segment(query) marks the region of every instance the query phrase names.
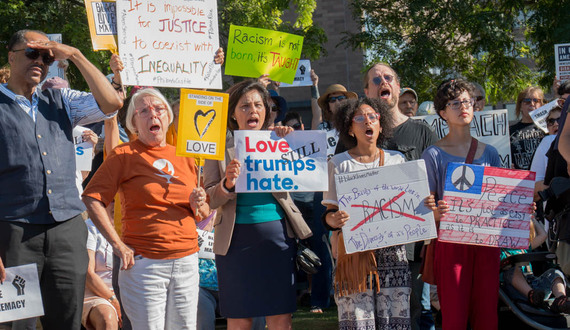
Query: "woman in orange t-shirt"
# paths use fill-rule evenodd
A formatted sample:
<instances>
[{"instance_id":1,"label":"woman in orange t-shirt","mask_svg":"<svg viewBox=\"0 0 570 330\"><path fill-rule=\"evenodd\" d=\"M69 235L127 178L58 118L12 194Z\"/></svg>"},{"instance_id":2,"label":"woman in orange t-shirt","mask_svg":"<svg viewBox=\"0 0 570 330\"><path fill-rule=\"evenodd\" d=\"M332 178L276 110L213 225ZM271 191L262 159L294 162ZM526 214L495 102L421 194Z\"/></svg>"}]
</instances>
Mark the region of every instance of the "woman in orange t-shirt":
<instances>
[{"instance_id":1,"label":"woman in orange t-shirt","mask_svg":"<svg viewBox=\"0 0 570 330\"><path fill-rule=\"evenodd\" d=\"M196 215L205 205L205 191L197 187L197 171L193 158L176 157L174 146L166 144L166 133L173 118L172 110L163 95L155 89L142 89L133 95L127 111L127 128L137 134L137 139L116 147L98 170L84 192L83 199L93 221L121 259L121 271L119 277L122 304L135 329L159 328L195 328L198 291L198 243L195 221ZM118 191L120 196L122 208L122 237L117 234L105 209Z\"/></svg>"}]
</instances>

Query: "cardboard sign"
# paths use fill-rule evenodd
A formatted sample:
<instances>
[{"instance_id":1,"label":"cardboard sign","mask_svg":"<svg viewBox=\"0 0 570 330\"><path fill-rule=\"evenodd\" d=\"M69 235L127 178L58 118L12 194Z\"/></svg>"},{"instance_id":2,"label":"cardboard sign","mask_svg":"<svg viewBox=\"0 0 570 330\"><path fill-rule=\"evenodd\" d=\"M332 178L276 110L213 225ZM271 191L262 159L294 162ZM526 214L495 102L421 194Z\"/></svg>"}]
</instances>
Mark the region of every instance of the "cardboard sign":
<instances>
[{"instance_id":1,"label":"cardboard sign","mask_svg":"<svg viewBox=\"0 0 570 330\"><path fill-rule=\"evenodd\" d=\"M76 170L83 171L91 171L93 156L93 145L89 142L83 142L82 133L88 128L77 126L73 130L73 134L75 149L76 157L75 155L76 163Z\"/></svg>"},{"instance_id":2,"label":"cardboard sign","mask_svg":"<svg viewBox=\"0 0 570 330\"><path fill-rule=\"evenodd\" d=\"M377 249L389 246L398 245L434 238L437 236L433 212L424 205L424 199L430 195L424 160L417 160L400 164L385 166L368 170L346 173L335 175L336 186L339 209L348 212L350 217L342 229L347 253Z\"/></svg>"},{"instance_id":3,"label":"cardboard sign","mask_svg":"<svg viewBox=\"0 0 570 330\"><path fill-rule=\"evenodd\" d=\"M441 217L439 231L439 241L515 249L529 248L529 232L534 190L535 173L530 171L515 170L460 163L449 163L447 168L444 195L444 200L449 204L450 210Z\"/></svg>"},{"instance_id":4,"label":"cardboard sign","mask_svg":"<svg viewBox=\"0 0 570 330\"><path fill-rule=\"evenodd\" d=\"M299 62L303 43L303 37L287 33L263 29L246 27L231 25L229 34L228 47L226 54L226 63L225 74L230 75L257 78L264 74L268 74L272 80L290 84L293 83Z\"/></svg>"},{"instance_id":5,"label":"cardboard sign","mask_svg":"<svg viewBox=\"0 0 570 330\"><path fill-rule=\"evenodd\" d=\"M536 126L547 134L548 134L546 119L551 111L554 107L558 106L558 98L536 109L528 112Z\"/></svg>"},{"instance_id":6,"label":"cardboard sign","mask_svg":"<svg viewBox=\"0 0 570 330\"><path fill-rule=\"evenodd\" d=\"M213 251L214 239L214 233L198 229L197 228L198 236L198 242L200 250L198 256L201 259L215 259L215 255Z\"/></svg>"},{"instance_id":7,"label":"cardboard sign","mask_svg":"<svg viewBox=\"0 0 570 330\"><path fill-rule=\"evenodd\" d=\"M6 272L6 279L0 286L0 323L45 315L43 306L38 276L37 264L29 264L20 266L5 268Z\"/></svg>"},{"instance_id":8,"label":"cardboard sign","mask_svg":"<svg viewBox=\"0 0 570 330\"><path fill-rule=\"evenodd\" d=\"M120 55L125 67L122 73L123 83L127 85L222 89L221 66L214 62L215 53L219 47L217 1L189 0L117 0L118 30L118 42Z\"/></svg>"},{"instance_id":9,"label":"cardboard sign","mask_svg":"<svg viewBox=\"0 0 570 330\"><path fill-rule=\"evenodd\" d=\"M280 88L285 87L293 87L308 86L312 86L313 84L310 76L311 68L310 60L300 60L294 79L293 84L281 83Z\"/></svg>"},{"instance_id":10,"label":"cardboard sign","mask_svg":"<svg viewBox=\"0 0 570 330\"><path fill-rule=\"evenodd\" d=\"M228 94L194 90L182 89L181 92L179 126L176 153L179 156L194 157L201 159L205 159L224 160L225 148L227 120Z\"/></svg>"},{"instance_id":11,"label":"cardboard sign","mask_svg":"<svg viewBox=\"0 0 570 330\"><path fill-rule=\"evenodd\" d=\"M555 50L555 59L556 75L558 79L562 81L570 79L570 43L566 44L554 44Z\"/></svg>"},{"instance_id":12,"label":"cardboard sign","mask_svg":"<svg viewBox=\"0 0 570 330\"><path fill-rule=\"evenodd\" d=\"M475 112L474 117L470 125L471 135L484 143L491 145L497 149L501 160L501 167L510 168L512 161L510 145L510 138L508 116L507 109L501 110L492 110ZM419 116L413 118L423 121L432 127L440 139L447 135L449 130L446 122L437 115L430 115L426 116Z\"/></svg>"},{"instance_id":13,"label":"cardboard sign","mask_svg":"<svg viewBox=\"0 0 570 330\"><path fill-rule=\"evenodd\" d=\"M236 183L236 192L245 192L324 191L328 190L326 149L325 132L321 131L295 131L288 134L283 138L279 138L273 131L245 131L239 130L234 132L235 136L235 156L241 163L241 172Z\"/></svg>"},{"instance_id":14,"label":"cardboard sign","mask_svg":"<svg viewBox=\"0 0 570 330\"><path fill-rule=\"evenodd\" d=\"M110 50L116 53L117 49L117 26L116 5L115 0L85 0L85 4L89 28L92 42L93 50L97 51L102 50Z\"/></svg>"}]
</instances>

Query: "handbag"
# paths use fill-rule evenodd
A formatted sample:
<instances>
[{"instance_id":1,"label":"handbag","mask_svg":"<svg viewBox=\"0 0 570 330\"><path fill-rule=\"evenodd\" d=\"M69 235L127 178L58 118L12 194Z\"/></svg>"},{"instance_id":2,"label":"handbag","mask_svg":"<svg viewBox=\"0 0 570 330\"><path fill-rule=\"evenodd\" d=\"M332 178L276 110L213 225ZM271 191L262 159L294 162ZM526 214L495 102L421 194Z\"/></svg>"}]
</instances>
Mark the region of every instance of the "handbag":
<instances>
[{"instance_id":1,"label":"handbag","mask_svg":"<svg viewBox=\"0 0 570 330\"><path fill-rule=\"evenodd\" d=\"M322 264L320 258L311 250L300 242L297 242L297 251L296 262L298 269L305 271L305 272L310 275L318 273L318 269Z\"/></svg>"},{"instance_id":2,"label":"handbag","mask_svg":"<svg viewBox=\"0 0 570 330\"><path fill-rule=\"evenodd\" d=\"M422 280L427 283L437 285L436 281L435 268L434 264L435 260L435 252L437 241L437 239L432 239L430 243L424 245L421 252L422 262L420 269L420 274L422 274ZM472 137L471 144L464 164L472 164L477 148L478 144L478 140ZM439 223L436 223L438 231Z\"/></svg>"}]
</instances>

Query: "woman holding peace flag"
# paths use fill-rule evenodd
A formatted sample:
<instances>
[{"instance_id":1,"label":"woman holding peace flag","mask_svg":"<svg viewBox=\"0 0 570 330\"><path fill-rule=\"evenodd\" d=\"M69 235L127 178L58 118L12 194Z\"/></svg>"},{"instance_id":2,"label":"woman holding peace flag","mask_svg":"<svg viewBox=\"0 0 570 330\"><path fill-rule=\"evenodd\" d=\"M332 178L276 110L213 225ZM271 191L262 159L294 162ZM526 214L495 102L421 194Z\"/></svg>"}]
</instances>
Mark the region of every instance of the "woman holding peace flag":
<instances>
[{"instance_id":1,"label":"woman holding peace flag","mask_svg":"<svg viewBox=\"0 0 570 330\"><path fill-rule=\"evenodd\" d=\"M269 125L269 94L261 83L251 80L246 80L234 85L227 91L229 95L228 116L228 132L226 144L225 161L206 160L204 168L204 183L213 209L220 209L214 224L215 231L214 248L217 263L220 300L220 311L223 316L228 318L228 329L251 329L252 317L265 316L268 329L291 329L291 314L296 310L295 261L296 250L293 232L290 228L295 228L295 234L302 239L309 237L311 233L295 204L287 192L273 193L235 193L236 180L240 174L241 163L235 157L233 132L237 130L265 130ZM278 136L282 137L294 130L290 127L276 126L274 130Z\"/></svg>"}]
</instances>

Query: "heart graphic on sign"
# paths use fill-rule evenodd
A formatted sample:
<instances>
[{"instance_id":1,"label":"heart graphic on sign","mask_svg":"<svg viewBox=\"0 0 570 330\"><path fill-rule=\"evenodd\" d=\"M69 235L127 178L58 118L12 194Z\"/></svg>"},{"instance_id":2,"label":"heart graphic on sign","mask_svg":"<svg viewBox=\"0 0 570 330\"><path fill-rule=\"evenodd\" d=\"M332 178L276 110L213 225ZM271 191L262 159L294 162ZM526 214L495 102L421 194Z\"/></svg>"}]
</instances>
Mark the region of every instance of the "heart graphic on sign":
<instances>
[{"instance_id":1,"label":"heart graphic on sign","mask_svg":"<svg viewBox=\"0 0 570 330\"><path fill-rule=\"evenodd\" d=\"M195 114L194 118L195 126L196 130L200 137L201 139L207 131L209 127L213 121L216 115L215 109L211 109L204 113L202 110L198 110Z\"/></svg>"}]
</instances>

